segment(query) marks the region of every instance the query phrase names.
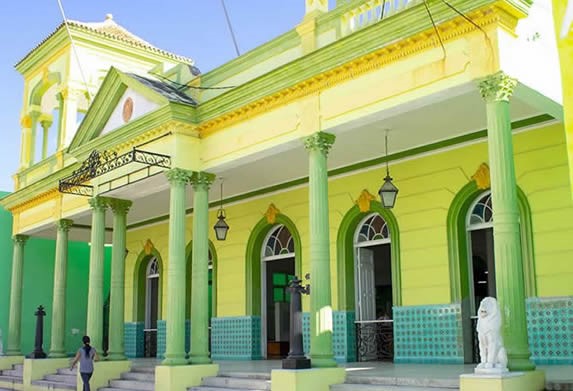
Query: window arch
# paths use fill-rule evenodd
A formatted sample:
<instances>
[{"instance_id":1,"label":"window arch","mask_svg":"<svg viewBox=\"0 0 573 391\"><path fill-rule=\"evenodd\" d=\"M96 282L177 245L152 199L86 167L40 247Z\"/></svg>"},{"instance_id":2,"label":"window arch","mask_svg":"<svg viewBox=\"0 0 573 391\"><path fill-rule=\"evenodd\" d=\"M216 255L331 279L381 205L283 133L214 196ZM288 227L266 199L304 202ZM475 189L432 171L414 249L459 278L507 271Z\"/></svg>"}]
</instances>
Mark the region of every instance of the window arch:
<instances>
[{"instance_id":1,"label":"window arch","mask_svg":"<svg viewBox=\"0 0 573 391\"><path fill-rule=\"evenodd\" d=\"M390 242L390 233L389 228L385 220L377 213L371 215L366 217L361 224L360 228L356 232L355 240L355 244L358 244L366 242L380 242L380 244L386 243Z\"/></svg>"},{"instance_id":2,"label":"window arch","mask_svg":"<svg viewBox=\"0 0 573 391\"><path fill-rule=\"evenodd\" d=\"M491 193L478 189L475 181L471 181L462 188L454 198L448 212L447 221L448 252L449 256L450 288L451 302L459 303L469 295L467 263L468 255L467 236L468 214L472 207L476 205L482 198ZM534 245L531 214L530 207L525 194L518 186L517 191L521 236L525 290L528 297L536 296Z\"/></svg>"},{"instance_id":3,"label":"window arch","mask_svg":"<svg viewBox=\"0 0 573 391\"><path fill-rule=\"evenodd\" d=\"M380 222L373 219L371 224L374 237L381 237L381 241L389 241L391 246L391 254L393 301L394 306L401 306L401 278L400 255L400 239L398 222L391 210L385 209L379 201L370 201L370 212L361 212L358 206L354 205L346 214L340 224L337 237L337 270L338 292L338 306L340 310L355 310L355 287L354 254L358 228L374 216L379 215L387 227L379 226ZM373 228L377 226L378 230Z\"/></svg>"},{"instance_id":4,"label":"window arch","mask_svg":"<svg viewBox=\"0 0 573 391\"><path fill-rule=\"evenodd\" d=\"M468 230L474 230L493 227L493 212L491 192L487 191L477 198L469 209L468 208L467 222L466 226Z\"/></svg>"},{"instance_id":5,"label":"window arch","mask_svg":"<svg viewBox=\"0 0 573 391\"><path fill-rule=\"evenodd\" d=\"M295 256L295 250L294 239L290 231L286 226L281 224L277 226L272 230L269 233L263 248L263 260L267 260L291 257Z\"/></svg>"}]
</instances>

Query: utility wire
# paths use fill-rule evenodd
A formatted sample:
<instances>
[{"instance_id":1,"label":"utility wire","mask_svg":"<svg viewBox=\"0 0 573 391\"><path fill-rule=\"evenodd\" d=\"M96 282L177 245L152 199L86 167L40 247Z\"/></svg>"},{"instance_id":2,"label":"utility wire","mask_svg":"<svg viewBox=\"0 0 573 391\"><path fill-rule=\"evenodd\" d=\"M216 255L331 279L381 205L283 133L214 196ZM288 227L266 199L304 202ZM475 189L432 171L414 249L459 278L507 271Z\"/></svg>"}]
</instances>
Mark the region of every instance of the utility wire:
<instances>
[{"instance_id":1,"label":"utility wire","mask_svg":"<svg viewBox=\"0 0 573 391\"><path fill-rule=\"evenodd\" d=\"M241 56L240 52L235 35L234 31L233 30L229 15L226 8L224 0L220 0L223 8L227 23L228 27L230 31L235 49L237 56Z\"/></svg>"},{"instance_id":2,"label":"utility wire","mask_svg":"<svg viewBox=\"0 0 573 391\"><path fill-rule=\"evenodd\" d=\"M425 7L430 19L441 46L443 51L444 59L446 56L446 50L442 39L440 34L429 7L427 3L427 0L424 0L424 3Z\"/></svg>"},{"instance_id":3,"label":"utility wire","mask_svg":"<svg viewBox=\"0 0 573 391\"><path fill-rule=\"evenodd\" d=\"M67 34L70 40L71 46L80 71L81 76L85 85L86 89L89 99L89 104L92 100L92 96L84 73L74 41L72 37L71 33L66 16L64 10L61 0L57 0L58 5L63 19L65 28L66 28Z\"/></svg>"},{"instance_id":4,"label":"utility wire","mask_svg":"<svg viewBox=\"0 0 573 391\"><path fill-rule=\"evenodd\" d=\"M161 79L169 82L178 86L177 90L180 91L187 89L208 90L216 90L231 89L237 87L235 86L228 86L212 87L192 86L190 85L177 82L170 79L169 78L159 74L149 72L150 74L155 76Z\"/></svg>"}]
</instances>

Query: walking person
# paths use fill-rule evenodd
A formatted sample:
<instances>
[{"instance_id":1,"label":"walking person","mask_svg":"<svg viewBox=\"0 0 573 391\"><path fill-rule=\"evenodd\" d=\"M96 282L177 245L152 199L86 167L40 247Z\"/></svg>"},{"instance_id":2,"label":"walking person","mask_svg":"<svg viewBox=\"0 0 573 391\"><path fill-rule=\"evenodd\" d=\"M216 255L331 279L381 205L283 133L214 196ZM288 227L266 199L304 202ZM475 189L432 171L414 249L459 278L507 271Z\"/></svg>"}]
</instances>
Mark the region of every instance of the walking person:
<instances>
[{"instance_id":1,"label":"walking person","mask_svg":"<svg viewBox=\"0 0 573 391\"><path fill-rule=\"evenodd\" d=\"M79 361L80 365L80 373L83 383L83 391L90 391L90 387L89 382L94 370L93 362L99 360L99 356L97 354L96 349L90 346L90 339L88 336L84 336L82 339L84 346L79 349L71 365L72 370Z\"/></svg>"}]
</instances>

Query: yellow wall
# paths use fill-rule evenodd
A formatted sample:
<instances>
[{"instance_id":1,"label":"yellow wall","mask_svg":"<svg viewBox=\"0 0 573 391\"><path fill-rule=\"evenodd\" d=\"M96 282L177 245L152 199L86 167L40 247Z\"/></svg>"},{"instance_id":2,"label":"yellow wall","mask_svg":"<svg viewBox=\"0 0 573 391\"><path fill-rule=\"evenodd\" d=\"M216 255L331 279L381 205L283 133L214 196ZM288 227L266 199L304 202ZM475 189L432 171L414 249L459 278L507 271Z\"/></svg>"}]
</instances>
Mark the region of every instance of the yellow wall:
<instances>
[{"instance_id":1,"label":"yellow wall","mask_svg":"<svg viewBox=\"0 0 573 391\"><path fill-rule=\"evenodd\" d=\"M480 164L488 161L486 140L477 143L418 158L403 161L390 167L400 192L394 212L400 228L402 285L403 305L437 304L450 302L449 268L446 229L448 209L457 192L468 183ZM557 124L519 133L514 137L516 167L518 183L528 197L532 212L538 296L573 295L573 264L569 261L573 255L573 246L569 239L573 234L573 206L568 181L568 171L565 137L562 125ZM217 313L219 317L245 315L245 252L250 233L272 202L297 225L303 248L303 274L309 271L308 192L305 186L226 206L230 231L226 242L218 242L211 236L218 255L218 300ZM336 238L341 220L364 188L376 195L384 174L383 166L331 179L329 188L332 290L333 304L337 309ZM132 320L132 302L131 285L134 273L134 263L146 240L151 239L164 260L164 276L166 276L168 229L167 221L156 225L128 232L128 247L130 251L127 263L126 321ZM211 210L210 225L216 222L216 210ZM187 240L191 238L191 218L188 218Z\"/></svg>"}]
</instances>

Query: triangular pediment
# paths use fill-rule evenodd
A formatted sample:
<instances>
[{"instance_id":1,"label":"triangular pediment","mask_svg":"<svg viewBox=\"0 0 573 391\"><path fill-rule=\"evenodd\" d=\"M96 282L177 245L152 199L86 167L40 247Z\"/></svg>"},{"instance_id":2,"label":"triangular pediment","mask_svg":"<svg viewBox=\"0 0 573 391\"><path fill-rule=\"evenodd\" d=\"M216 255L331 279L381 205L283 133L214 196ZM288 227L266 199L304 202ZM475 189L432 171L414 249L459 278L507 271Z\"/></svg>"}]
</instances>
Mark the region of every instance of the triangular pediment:
<instances>
[{"instance_id":1,"label":"triangular pediment","mask_svg":"<svg viewBox=\"0 0 573 391\"><path fill-rule=\"evenodd\" d=\"M189 97L164 83L132 74L126 74L112 67L107 75L74 136L69 146L69 151L71 152L94 140L112 133L121 131L140 119L174 102L193 106L195 102Z\"/></svg>"}]
</instances>

